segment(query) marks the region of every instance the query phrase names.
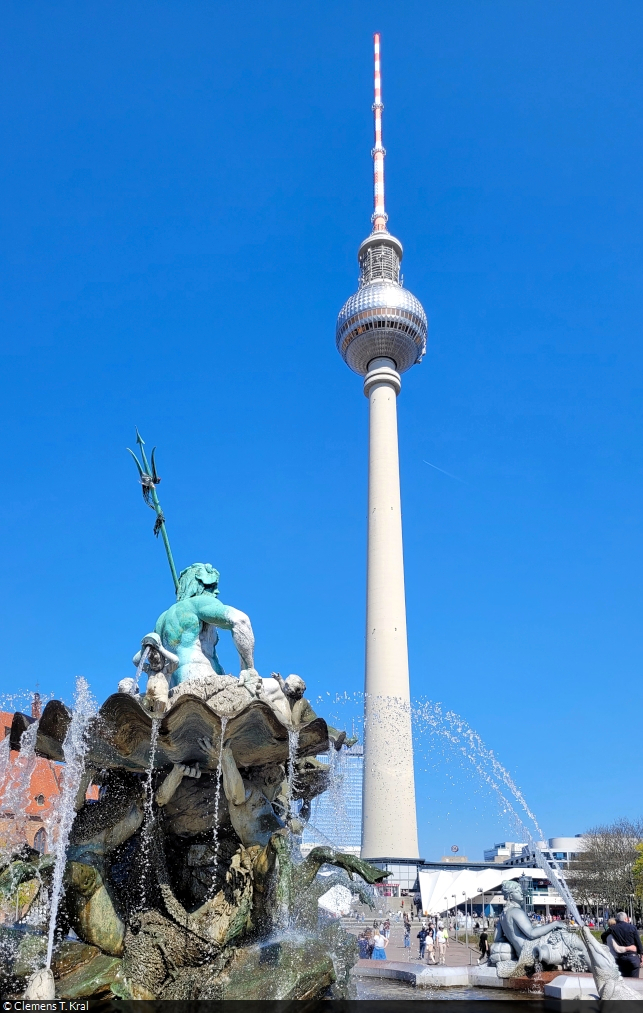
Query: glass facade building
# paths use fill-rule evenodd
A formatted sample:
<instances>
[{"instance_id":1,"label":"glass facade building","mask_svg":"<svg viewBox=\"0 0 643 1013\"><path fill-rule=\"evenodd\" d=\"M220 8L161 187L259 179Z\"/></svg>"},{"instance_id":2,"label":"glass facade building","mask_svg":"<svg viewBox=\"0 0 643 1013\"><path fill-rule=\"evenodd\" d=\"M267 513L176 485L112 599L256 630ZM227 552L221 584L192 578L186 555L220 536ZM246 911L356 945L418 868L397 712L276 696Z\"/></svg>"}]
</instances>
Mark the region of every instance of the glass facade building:
<instances>
[{"instance_id":1,"label":"glass facade building","mask_svg":"<svg viewBox=\"0 0 643 1013\"><path fill-rule=\"evenodd\" d=\"M343 747L338 751L333 749L327 754L321 754L316 758L329 767L329 787L324 793L313 800L310 819L303 836L302 849L304 854L316 845L329 844L346 853L359 855L361 843L363 765L363 746L358 744L351 747Z\"/></svg>"}]
</instances>

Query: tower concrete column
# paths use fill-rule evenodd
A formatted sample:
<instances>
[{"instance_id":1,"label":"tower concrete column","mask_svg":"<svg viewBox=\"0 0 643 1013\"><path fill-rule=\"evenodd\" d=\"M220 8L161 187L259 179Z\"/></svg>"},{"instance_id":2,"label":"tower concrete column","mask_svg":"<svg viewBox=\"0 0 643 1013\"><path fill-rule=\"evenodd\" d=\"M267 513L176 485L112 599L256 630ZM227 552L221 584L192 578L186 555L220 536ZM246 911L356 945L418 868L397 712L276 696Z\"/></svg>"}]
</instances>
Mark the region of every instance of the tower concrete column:
<instances>
[{"instance_id":1,"label":"tower concrete column","mask_svg":"<svg viewBox=\"0 0 643 1013\"><path fill-rule=\"evenodd\" d=\"M396 399L401 387L401 379L392 359L381 357L371 361L364 383L364 392L369 400L369 447L365 707L362 858L372 859L393 857L411 859L419 858L414 781L406 618Z\"/></svg>"}]
</instances>

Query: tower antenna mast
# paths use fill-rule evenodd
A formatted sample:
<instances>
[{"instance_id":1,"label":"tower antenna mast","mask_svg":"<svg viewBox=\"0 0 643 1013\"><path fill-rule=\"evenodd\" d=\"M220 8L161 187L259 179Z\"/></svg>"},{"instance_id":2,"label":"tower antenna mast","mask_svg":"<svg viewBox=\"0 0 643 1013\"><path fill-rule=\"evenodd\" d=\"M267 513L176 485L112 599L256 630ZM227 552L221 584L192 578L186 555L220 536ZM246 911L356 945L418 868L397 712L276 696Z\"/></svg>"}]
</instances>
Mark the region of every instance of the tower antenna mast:
<instances>
[{"instance_id":1,"label":"tower antenna mast","mask_svg":"<svg viewBox=\"0 0 643 1013\"><path fill-rule=\"evenodd\" d=\"M141 464L136 454L130 448L126 448L132 456L139 472L139 480L141 484L144 501L156 514L156 519L153 531L155 537L162 536L174 584L175 590L178 590L178 578L170 546L165 523L165 519L155 487L160 483L161 479L157 474L155 462L155 446L151 455L151 468L147 459L144 448L144 441L136 427L136 441L139 445L143 464Z\"/></svg>"},{"instance_id":2,"label":"tower antenna mast","mask_svg":"<svg viewBox=\"0 0 643 1013\"><path fill-rule=\"evenodd\" d=\"M372 216L373 232L385 231L388 218L385 207L384 159L386 152L382 144L382 114L384 106L382 102L381 83L380 34L375 32L374 39L374 101L373 105L375 144L372 153L374 164L374 211Z\"/></svg>"}]
</instances>

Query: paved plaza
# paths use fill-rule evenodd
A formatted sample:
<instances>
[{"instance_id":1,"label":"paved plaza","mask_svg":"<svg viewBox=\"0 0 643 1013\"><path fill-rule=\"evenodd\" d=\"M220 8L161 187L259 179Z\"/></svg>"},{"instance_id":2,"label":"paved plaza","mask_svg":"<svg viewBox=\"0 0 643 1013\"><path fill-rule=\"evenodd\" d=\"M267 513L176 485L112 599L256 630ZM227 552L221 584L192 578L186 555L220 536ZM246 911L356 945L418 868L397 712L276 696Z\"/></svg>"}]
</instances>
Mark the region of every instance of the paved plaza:
<instances>
[{"instance_id":1,"label":"paved plaza","mask_svg":"<svg viewBox=\"0 0 643 1013\"><path fill-rule=\"evenodd\" d=\"M403 939L403 924L392 918L389 944L387 950L387 960L397 962L408 962L417 964L421 963L419 957L419 942L417 938L422 922L415 918L411 925L411 947L405 949ZM457 967L465 965L476 965L479 953L476 947L471 945L467 947L464 942L464 933L460 933L460 940L456 942L455 938L450 938L447 948L446 957L446 966ZM371 913L371 917L364 922L358 922L354 919L342 919L342 923L347 930L356 936L365 929L373 926L374 917L382 918ZM371 960L359 961L359 966L372 964ZM437 947L436 949L436 964L437 962Z\"/></svg>"}]
</instances>

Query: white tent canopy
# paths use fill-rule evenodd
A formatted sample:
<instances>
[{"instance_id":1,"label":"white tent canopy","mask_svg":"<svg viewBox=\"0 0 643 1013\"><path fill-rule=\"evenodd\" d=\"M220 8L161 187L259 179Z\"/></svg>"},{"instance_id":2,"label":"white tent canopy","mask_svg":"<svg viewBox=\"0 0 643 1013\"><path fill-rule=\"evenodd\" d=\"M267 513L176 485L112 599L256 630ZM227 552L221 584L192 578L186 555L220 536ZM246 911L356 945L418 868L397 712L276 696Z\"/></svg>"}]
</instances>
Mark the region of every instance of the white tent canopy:
<instances>
[{"instance_id":1,"label":"white tent canopy","mask_svg":"<svg viewBox=\"0 0 643 1013\"><path fill-rule=\"evenodd\" d=\"M419 871L419 879L423 912L432 915L444 913L449 908L478 897L483 893L494 893L506 879L518 879L523 875L539 879L543 879L543 871L537 868L515 867L496 869L471 870L466 868L449 870L443 869L431 871L423 870Z\"/></svg>"},{"instance_id":2,"label":"white tent canopy","mask_svg":"<svg viewBox=\"0 0 643 1013\"><path fill-rule=\"evenodd\" d=\"M336 884L325 893L318 899L318 906L336 918L349 915L351 912L351 906L353 897L349 889L340 884Z\"/></svg>"}]
</instances>

